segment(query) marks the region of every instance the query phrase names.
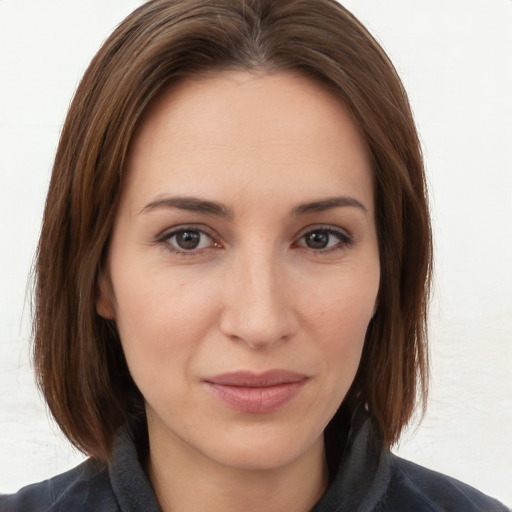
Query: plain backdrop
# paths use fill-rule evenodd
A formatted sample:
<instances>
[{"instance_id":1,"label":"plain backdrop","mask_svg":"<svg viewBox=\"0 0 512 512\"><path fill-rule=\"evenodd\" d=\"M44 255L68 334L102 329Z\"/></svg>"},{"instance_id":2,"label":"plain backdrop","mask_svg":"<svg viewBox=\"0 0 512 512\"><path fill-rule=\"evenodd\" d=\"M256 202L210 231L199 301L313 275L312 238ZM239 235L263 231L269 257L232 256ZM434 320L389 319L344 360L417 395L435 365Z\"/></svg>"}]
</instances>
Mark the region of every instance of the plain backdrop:
<instances>
[{"instance_id":1,"label":"plain backdrop","mask_svg":"<svg viewBox=\"0 0 512 512\"><path fill-rule=\"evenodd\" d=\"M512 506L512 235L512 8L511 0L352 0L345 2L379 40L393 60L408 90L423 144L430 189L436 252L435 292L431 310L432 390L428 412L420 425L413 424L396 450L400 455L464 481ZM44 479L73 466L84 457L72 449L49 418L35 386L30 363L30 306L26 300L27 280L36 244L52 162L64 116L77 83L96 50L115 26L141 2L133 0L1 0L0 5L0 352L0 492L11 492L28 483Z\"/></svg>"}]
</instances>

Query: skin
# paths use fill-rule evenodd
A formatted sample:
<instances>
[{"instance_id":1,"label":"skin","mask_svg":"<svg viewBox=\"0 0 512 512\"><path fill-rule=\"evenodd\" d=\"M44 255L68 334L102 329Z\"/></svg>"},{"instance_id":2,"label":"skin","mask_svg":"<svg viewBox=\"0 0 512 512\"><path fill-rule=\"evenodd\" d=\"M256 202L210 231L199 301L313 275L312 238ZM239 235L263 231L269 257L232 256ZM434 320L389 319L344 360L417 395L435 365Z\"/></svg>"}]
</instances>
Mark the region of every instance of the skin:
<instances>
[{"instance_id":1,"label":"skin","mask_svg":"<svg viewBox=\"0 0 512 512\"><path fill-rule=\"evenodd\" d=\"M150 450L147 471L163 510L265 510L310 510L325 489L328 477L324 459L323 431L344 398L354 378L360 359L366 330L375 308L380 276L372 171L365 144L346 107L329 90L307 78L289 73L251 73L239 71L185 81L162 96L146 116L133 142L125 181L107 259L107 272L114 299L101 290L96 307L102 316L115 319L131 374L146 400ZM249 413L227 406L210 391L203 380L214 375L243 370L257 373L279 368L306 375L307 379L297 395L273 412ZM184 231L197 243L196 249L183 249ZM183 197L216 202L216 208L199 203Z\"/></svg>"}]
</instances>

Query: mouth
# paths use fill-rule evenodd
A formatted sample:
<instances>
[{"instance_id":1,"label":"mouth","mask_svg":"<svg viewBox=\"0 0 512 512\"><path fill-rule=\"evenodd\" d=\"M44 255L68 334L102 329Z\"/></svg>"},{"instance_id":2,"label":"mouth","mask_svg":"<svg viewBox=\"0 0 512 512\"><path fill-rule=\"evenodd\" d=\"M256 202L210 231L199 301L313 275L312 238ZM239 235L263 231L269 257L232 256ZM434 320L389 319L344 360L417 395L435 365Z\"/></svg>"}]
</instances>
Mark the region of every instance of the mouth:
<instances>
[{"instance_id":1,"label":"mouth","mask_svg":"<svg viewBox=\"0 0 512 512\"><path fill-rule=\"evenodd\" d=\"M297 396L310 378L306 375L286 370L272 370L259 374L243 371L224 374L206 378L203 381L213 396L226 405L241 412L257 414L274 412Z\"/></svg>"}]
</instances>

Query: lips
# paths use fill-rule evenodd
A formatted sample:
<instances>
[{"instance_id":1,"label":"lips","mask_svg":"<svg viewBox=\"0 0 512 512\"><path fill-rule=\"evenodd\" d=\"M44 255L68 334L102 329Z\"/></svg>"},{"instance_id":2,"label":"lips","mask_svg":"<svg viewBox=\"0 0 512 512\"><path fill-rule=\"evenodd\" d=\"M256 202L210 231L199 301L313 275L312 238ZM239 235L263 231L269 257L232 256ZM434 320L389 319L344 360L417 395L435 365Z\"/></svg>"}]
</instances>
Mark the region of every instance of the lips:
<instances>
[{"instance_id":1,"label":"lips","mask_svg":"<svg viewBox=\"0 0 512 512\"><path fill-rule=\"evenodd\" d=\"M275 411L293 399L302 389L308 380L308 376L298 373L285 370L272 370L258 374L242 371L218 375L204 379L205 384L214 397L226 405L241 412L252 413L267 413Z\"/></svg>"}]
</instances>

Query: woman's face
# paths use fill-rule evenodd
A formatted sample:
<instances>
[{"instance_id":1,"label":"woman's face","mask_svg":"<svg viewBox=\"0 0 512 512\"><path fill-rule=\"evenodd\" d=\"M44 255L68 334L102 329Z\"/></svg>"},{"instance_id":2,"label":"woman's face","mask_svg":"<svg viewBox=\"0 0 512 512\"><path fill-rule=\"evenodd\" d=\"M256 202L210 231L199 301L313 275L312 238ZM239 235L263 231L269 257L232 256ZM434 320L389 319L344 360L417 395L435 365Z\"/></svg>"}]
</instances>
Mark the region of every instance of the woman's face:
<instances>
[{"instance_id":1,"label":"woman's face","mask_svg":"<svg viewBox=\"0 0 512 512\"><path fill-rule=\"evenodd\" d=\"M150 439L196 457L237 468L260 469L281 467L322 448L322 432L342 402L354 378L360 360L365 334L376 304L380 274L371 165L362 139L345 106L329 90L305 77L285 73L265 75L236 72L184 82L159 99L141 125L132 146L122 196L112 236L107 265L115 299L112 305L101 291L96 308L101 315L115 319L131 374L146 401Z\"/></svg>"}]
</instances>

